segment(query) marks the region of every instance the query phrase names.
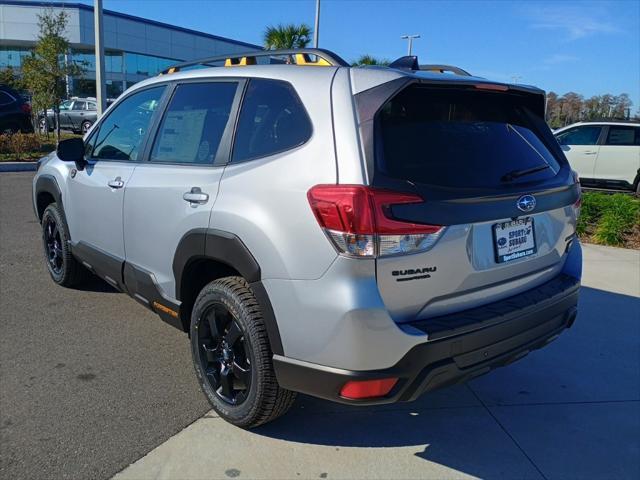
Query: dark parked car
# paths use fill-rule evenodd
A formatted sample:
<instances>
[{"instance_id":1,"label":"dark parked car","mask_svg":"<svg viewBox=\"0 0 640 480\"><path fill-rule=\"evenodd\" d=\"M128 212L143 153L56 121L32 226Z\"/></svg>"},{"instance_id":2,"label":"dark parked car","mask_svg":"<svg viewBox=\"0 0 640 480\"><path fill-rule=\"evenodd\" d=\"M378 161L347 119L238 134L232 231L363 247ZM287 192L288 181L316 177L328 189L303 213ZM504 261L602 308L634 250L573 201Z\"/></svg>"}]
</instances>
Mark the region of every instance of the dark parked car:
<instances>
[{"instance_id":1,"label":"dark parked car","mask_svg":"<svg viewBox=\"0 0 640 480\"><path fill-rule=\"evenodd\" d=\"M25 133L33 132L33 127L31 121L31 107L16 91L4 84L0 84L0 133L14 133L19 131Z\"/></svg>"},{"instance_id":2,"label":"dark parked car","mask_svg":"<svg viewBox=\"0 0 640 480\"><path fill-rule=\"evenodd\" d=\"M60 106L60 128L73 131L75 133L86 133L97 119L97 105L95 99L87 98L77 98L64 101ZM55 117L53 109L48 109L47 112L49 131L53 130L55 126ZM41 115L39 122L40 130L44 131L46 126L44 115Z\"/></svg>"}]
</instances>

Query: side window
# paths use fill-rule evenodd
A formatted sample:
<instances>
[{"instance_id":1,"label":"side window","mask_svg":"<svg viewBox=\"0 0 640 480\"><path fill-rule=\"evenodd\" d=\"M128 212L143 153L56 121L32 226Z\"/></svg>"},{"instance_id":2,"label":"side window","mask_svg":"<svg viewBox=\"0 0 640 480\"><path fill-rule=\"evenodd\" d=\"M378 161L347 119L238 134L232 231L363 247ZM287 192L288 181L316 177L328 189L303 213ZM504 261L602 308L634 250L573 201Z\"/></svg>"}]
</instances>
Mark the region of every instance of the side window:
<instances>
[{"instance_id":1,"label":"side window","mask_svg":"<svg viewBox=\"0 0 640 480\"><path fill-rule=\"evenodd\" d=\"M156 110L165 87L160 86L151 88L132 94L119 103L101 123L92 154L92 158L126 161L137 161L139 150L153 115Z\"/></svg>"},{"instance_id":2,"label":"side window","mask_svg":"<svg viewBox=\"0 0 640 480\"><path fill-rule=\"evenodd\" d=\"M616 145L625 146L640 145L640 127L624 126L610 126L606 141L606 145Z\"/></svg>"},{"instance_id":3,"label":"side window","mask_svg":"<svg viewBox=\"0 0 640 480\"><path fill-rule=\"evenodd\" d=\"M72 110L85 110L86 104L86 102L82 101L76 101L73 103Z\"/></svg>"},{"instance_id":4,"label":"side window","mask_svg":"<svg viewBox=\"0 0 640 480\"><path fill-rule=\"evenodd\" d=\"M97 105L95 103L91 102L87 102L87 110L94 111L98 110L97 109Z\"/></svg>"},{"instance_id":5,"label":"side window","mask_svg":"<svg viewBox=\"0 0 640 480\"><path fill-rule=\"evenodd\" d=\"M309 139L312 133L312 127L308 116L299 98L292 87L288 83L280 81L260 79L252 79L249 83L240 113L236 135L232 161L239 162L273 154L301 145Z\"/></svg>"},{"instance_id":6,"label":"side window","mask_svg":"<svg viewBox=\"0 0 640 480\"><path fill-rule=\"evenodd\" d=\"M561 145L596 145L601 131L601 126L581 126L569 130L558 135L557 138Z\"/></svg>"},{"instance_id":7,"label":"side window","mask_svg":"<svg viewBox=\"0 0 640 480\"><path fill-rule=\"evenodd\" d=\"M8 93L1 91L0 92L0 105L8 105L14 102L14 101L13 97L8 94Z\"/></svg>"},{"instance_id":8,"label":"side window","mask_svg":"<svg viewBox=\"0 0 640 480\"><path fill-rule=\"evenodd\" d=\"M155 140L150 158L150 162L189 164L212 164L215 159L229 119L238 84L234 82L208 82L206 83L188 83L177 86L162 121Z\"/></svg>"}]
</instances>

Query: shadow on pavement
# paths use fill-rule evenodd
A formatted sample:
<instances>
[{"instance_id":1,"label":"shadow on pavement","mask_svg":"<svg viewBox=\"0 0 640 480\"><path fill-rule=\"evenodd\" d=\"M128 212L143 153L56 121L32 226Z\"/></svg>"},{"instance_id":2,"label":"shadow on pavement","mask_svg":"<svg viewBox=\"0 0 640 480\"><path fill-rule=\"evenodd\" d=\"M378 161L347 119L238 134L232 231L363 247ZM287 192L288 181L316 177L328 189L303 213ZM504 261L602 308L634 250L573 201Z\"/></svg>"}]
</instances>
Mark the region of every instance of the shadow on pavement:
<instances>
[{"instance_id":1,"label":"shadow on pavement","mask_svg":"<svg viewBox=\"0 0 640 480\"><path fill-rule=\"evenodd\" d=\"M105 281L93 274L88 276L87 281L82 284L73 288L80 291L92 292L105 293L121 293Z\"/></svg>"},{"instance_id":2,"label":"shadow on pavement","mask_svg":"<svg viewBox=\"0 0 640 480\"><path fill-rule=\"evenodd\" d=\"M495 475L495 464L489 465L489 458L499 462L492 452L493 447L502 448L506 445L519 449L493 417L494 408L518 407L509 414L527 423L527 413L532 406L546 406L550 409L565 408L574 405L603 405L598 411L605 420L616 406L615 402L637 402L639 398L640 372L637 361L640 350L640 298L582 287L579 314L575 324L556 341L510 366L496 370L464 387L460 385L425 394L417 402L374 407L350 407L301 396L288 416L252 431L256 434L289 441L329 446L383 448L427 445L424 451L414 455L480 477ZM597 432L579 439L571 438L571 432L580 431L580 425L573 425L577 418L567 418L561 434L549 425L558 435L555 445L540 445L541 457L560 453L566 465L579 464L584 455L604 456ZM618 442L638 443L622 435ZM542 424L534 430L547 429ZM582 446L576 449L576 441Z\"/></svg>"}]
</instances>

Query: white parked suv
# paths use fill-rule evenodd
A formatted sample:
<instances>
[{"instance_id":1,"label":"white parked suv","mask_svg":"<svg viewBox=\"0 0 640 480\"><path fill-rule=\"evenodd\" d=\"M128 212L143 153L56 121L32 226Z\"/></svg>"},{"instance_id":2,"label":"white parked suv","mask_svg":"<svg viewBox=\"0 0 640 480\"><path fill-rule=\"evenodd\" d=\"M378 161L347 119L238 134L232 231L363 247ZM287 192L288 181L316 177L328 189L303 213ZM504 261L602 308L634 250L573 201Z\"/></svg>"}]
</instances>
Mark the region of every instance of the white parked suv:
<instances>
[{"instance_id":1,"label":"white parked suv","mask_svg":"<svg viewBox=\"0 0 640 480\"><path fill-rule=\"evenodd\" d=\"M579 174L581 185L588 187L612 189L630 190L640 194L640 124L628 122L581 122L559 129L554 133L572 167Z\"/></svg>"},{"instance_id":2,"label":"white parked suv","mask_svg":"<svg viewBox=\"0 0 640 480\"><path fill-rule=\"evenodd\" d=\"M582 252L574 231L581 188L544 118L545 92L533 87L502 84L471 76L428 72L414 57L403 57L386 68L353 68L330 51L309 50L252 52L224 61L229 67L187 69L200 63L210 67L220 57L177 65L160 76L138 83L115 102L84 137L61 141L56 151L41 161L33 185L34 208L41 223L46 264L53 280L61 286L78 285L88 271L96 274L190 336L196 375L207 397L221 417L244 428L260 425L286 412L298 392L349 404L362 405L414 400L424 392L469 379L516 360L557 338L576 319ZM291 64L255 64L269 55L290 56Z\"/></svg>"}]
</instances>

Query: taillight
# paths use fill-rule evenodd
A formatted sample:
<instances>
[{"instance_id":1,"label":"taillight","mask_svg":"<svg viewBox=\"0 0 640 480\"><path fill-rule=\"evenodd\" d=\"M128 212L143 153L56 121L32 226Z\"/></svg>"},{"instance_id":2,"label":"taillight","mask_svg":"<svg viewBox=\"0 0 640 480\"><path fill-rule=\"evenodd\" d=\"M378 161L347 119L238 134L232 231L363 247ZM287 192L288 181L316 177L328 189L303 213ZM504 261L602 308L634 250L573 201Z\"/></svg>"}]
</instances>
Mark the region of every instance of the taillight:
<instances>
[{"instance_id":1,"label":"taillight","mask_svg":"<svg viewBox=\"0 0 640 480\"><path fill-rule=\"evenodd\" d=\"M575 217L578 218L579 217L582 201L582 196L581 187L579 183L579 176L577 172L572 170L572 174L573 178L575 184L578 184L578 187L580 190L578 199L574 202L573 208L575 213Z\"/></svg>"},{"instance_id":2,"label":"taillight","mask_svg":"<svg viewBox=\"0 0 640 480\"><path fill-rule=\"evenodd\" d=\"M415 253L429 250L436 242L444 230L442 226L420 224L394 219L391 213L391 206L401 204L422 203L423 199L417 195L372 188L360 185L318 185L311 188L308 193L309 202L318 222L340 253L356 257L371 257Z\"/></svg>"},{"instance_id":3,"label":"taillight","mask_svg":"<svg viewBox=\"0 0 640 480\"><path fill-rule=\"evenodd\" d=\"M27 114L31 114L31 106L28 104L26 103L22 103L20 108L21 108L22 111Z\"/></svg>"}]
</instances>

